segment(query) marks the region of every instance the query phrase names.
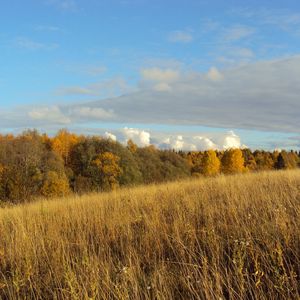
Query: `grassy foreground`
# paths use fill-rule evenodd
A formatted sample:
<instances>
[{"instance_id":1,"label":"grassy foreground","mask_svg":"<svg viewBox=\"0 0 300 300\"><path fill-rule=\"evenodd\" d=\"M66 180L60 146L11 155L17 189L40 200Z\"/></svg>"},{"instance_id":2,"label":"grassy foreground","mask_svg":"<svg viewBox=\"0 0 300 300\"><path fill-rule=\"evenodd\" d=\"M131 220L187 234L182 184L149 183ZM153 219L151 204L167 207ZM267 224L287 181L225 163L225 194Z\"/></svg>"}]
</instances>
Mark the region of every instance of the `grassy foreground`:
<instances>
[{"instance_id":1,"label":"grassy foreground","mask_svg":"<svg viewBox=\"0 0 300 300\"><path fill-rule=\"evenodd\" d=\"M300 171L286 171L223 177L212 179L198 179L161 185L125 189L115 192L39 202L0 210L0 298L5 299L300 299Z\"/></svg>"}]
</instances>

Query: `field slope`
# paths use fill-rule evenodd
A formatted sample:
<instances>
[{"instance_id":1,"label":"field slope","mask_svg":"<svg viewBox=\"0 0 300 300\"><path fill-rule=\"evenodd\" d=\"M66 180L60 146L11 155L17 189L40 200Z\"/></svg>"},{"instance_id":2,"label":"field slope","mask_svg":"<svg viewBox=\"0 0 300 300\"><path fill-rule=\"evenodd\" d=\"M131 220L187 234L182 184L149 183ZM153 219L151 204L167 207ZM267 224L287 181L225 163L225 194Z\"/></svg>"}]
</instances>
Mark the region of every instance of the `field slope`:
<instances>
[{"instance_id":1,"label":"field slope","mask_svg":"<svg viewBox=\"0 0 300 300\"><path fill-rule=\"evenodd\" d=\"M110 193L67 198L48 201L44 200L32 204L0 209L0 297L4 299L300 299L300 171L285 171L191 180L122 190Z\"/></svg>"}]
</instances>

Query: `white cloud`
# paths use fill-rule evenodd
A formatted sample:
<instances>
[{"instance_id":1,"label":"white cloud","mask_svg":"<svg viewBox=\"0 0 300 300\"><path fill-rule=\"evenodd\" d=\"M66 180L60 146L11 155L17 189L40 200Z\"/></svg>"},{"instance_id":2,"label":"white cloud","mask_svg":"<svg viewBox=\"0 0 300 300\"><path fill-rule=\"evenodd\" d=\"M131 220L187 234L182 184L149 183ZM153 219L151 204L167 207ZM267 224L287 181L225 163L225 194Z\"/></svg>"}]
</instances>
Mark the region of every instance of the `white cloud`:
<instances>
[{"instance_id":1,"label":"white cloud","mask_svg":"<svg viewBox=\"0 0 300 300\"><path fill-rule=\"evenodd\" d=\"M300 104L299 100L300 88L300 55L282 59L257 62L234 68L222 70L223 79L219 81L217 85L203 73L183 74L179 77L178 73L154 71L146 72L145 77L152 80L156 79L157 83L175 80L177 82L167 82L173 88L167 93L162 93L152 89L145 89L116 98L92 102L91 106L106 109L112 109L117 116L116 122L197 125L230 128L253 129L286 132L299 132L299 124Z\"/></svg>"},{"instance_id":2,"label":"white cloud","mask_svg":"<svg viewBox=\"0 0 300 300\"><path fill-rule=\"evenodd\" d=\"M150 133L146 131L137 129L135 128L129 128L125 127L123 130L123 133L125 137L126 141L127 141L130 139L139 146L143 147L151 145L150 144Z\"/></svg>"},{"instance_id":3,"label":"white cloud","mask_svg":"<svg viewBox=\"0 0 300 300\"><path fill-rule=\"evenodd\" d=\"M34 41L26 37L19 37L14 40L14 45L18 47L18 48L22 48L28 50L36 51L37 50L53 50L59 47L59 45L57 44L47 44L39 42Z\"/></svg>"},{"instance_id":4,"label":"white cloud","mask_svg":"<svg viewBox=\"0 0 300 300\"><path fill-rule=\"evenodd\" d=\"M181 135L179 135L174 138L170 138L167 140L166 141L170 140L169 141L169 148L179 151L179 150L183 150L185 146L185 142L183 140L183 136Z\"/></svg>"},{"instance_id":5,"label":"white cloud","mask_svg":"<svg viewBox=\"0 0 300 300\"><path fill-rule=\"evenodd\" d=\"M240 25L235 25L225 30L223 36L223 40L227 42L231 42L246 38L254 34L256 30L253 28L248 26Z\"/></svg>"},{"instance_id":6,"label":"white cloud","mask_svg":"<svg viewBox=\"0 0 300 300\"><path fill-rule=\"evenodd\" d=\"M115 116L113 111L111 110L105 110L101 108L95 108L83 106L84 107L76 107L70 110L70 115L73 117L86 120L92 119L95 120L109 120L113 118Z\"/></svg>"},{"instance_id":7,"label":"white cloud","mask_svg":"<svg viewBox=\"0 0 300 300\"><path fill-rule=\"evenodd\" d=\"M159 83L154 86L154 90L158 91L159 92L169 92L173 89L172 88L168 83Z\"/></svg>"},{"instance_id":8,"label":"white cloud","mask_svg":"<svg viewBox=\"0 0 300 300\"><path fill-rule=\"evenodd\" d=\"M55 94L59 96L79 96L86 95L104 97L115 97L125 93L133 92L135 89L128 85L124 78L120 77L115 77L113 78L93 83L86 86L75 86L61 87L56 90Z\"/></svg>"},{"instance_id":9,"label":"white cloud","mask_svg":"<svg viewBox=\"0 0 300 300\"><path fill-rule=\"evenodd\" d=\"M231 148L241 148L240 137L236 135L232 130L227 133L217 133L201 135L197 134L192 134L188 133L177 135L171 135L159 133L156 137L155 133L151 133L151 136L155 142L155 145L163 149L169 149L189 151L203 151L211 149L218 150L223 150Z\"/></svg>"},{"instance_id":10,"label":"white cloud","mask_svg":"<svg viewBox=\"0 0 300 300\"><path fill-rule=\"evenodd\" d=\"M162 69L158 68L154 67L156 68L142 69L141 72L142 78L145 80L157 82L165 82L163 83L173 82L179 79L180 75L179 71L171 69Z\"/></svg>"},{"instance_id":11,"label":"white cloud","mask_svg":"<svg viewBox=\"0 0 300 300\"><path fill-rule=\"evenodd\" d=\"M34 109L28 112L28 115L32 120L37 121L41 121L45 123L49 123L47 122L53 123L64 124L68 124L71 122L70 118L69 118L62 113L61 109L57 106L53 106L49 107L42 107Z\"/></svg>"},{"instance_id":12,"label":"white cloud","mask_svg":"<svg viewBox=\"0 0 300 300\"><path fill-rule=\"evenodd\" d=\"M74 0L45 0L45 3L51 5L52 5L64 11L73 11L77 10L78 6L77 7L77 2Z\"/></svg>"},{"instance_id":13,"label":"white cloud","mask_svg":"<svg viewBox=\"0 0 300 300\"><path fill-rule=\"evenodd\" d=\"M68 71L72 73L77 73L92 76L98 76L103 74L107 71L107 67L103 65L104 64L97 62L99 63L87 64L81 64L77 63L67 64L62 64L65 68Z\"/></svg>"},{"instance_id":14,"label":"white cloud","mask_svg":"<svg viewBox=\"0 0 300 300\"><path fill-rule=\"evenodd\" d=\"M246 58L251 58L255 56L253 51L251 49L247 48L233 48L235 49L230 49L231 53L231 56L236 56Z\"/></svg>"},{"instance_id":15,"label":"white cloud","mask_svg":"<svg viewBox=\"0 0 300 300\"><path fill-rule=\"evenodd\" d=\"M208 79L212 80L213 81L219 81L223 79L223 75L222 74L217 68L213 67L208 71L207 75Z\"/></svg>"},{"instance_id":16,"label":"white cloud","mask_svg":"<svg viewBox=\"0 0 300 300\"><path fill-rule=\"evenodd\" d=\"M240 148L242 147L240 139L240 137L236 135L233 131L229 131L224 137L222 137L220 145L224 150L232 148Z\"/></svg>"},{"instance_id":17,"label":"white cloud","mask_svg":"<svg viewBox=\"0 0 300 300\"><path fill-rule=\"evenodd\" d=\"M64 95L62 96L71 95L96 95L98 94L95 90L88 88L77 86L71 86L69 87L62 87L57 89L56 92L57 95Z\"/></svg>"},{"instance_id":18,"label":"white cloud","mask_svg":"<svg viewBox=\"0 0 300 300\"><path fill-rule=\"evenodd\" d=\"M284 30L292 34L299 35L300 31L300 14L299 12L286 9L272 9L260 8L255 10L255 11L247 8L245 9L236 9L232 10L232 13L244 18L251 19L251 21L255 20L255 22L261 26L267 26L276 27L282 30Z\"/></svg>"},{"instance_id":19,"label":"white cloud","mask_svg":"<svg viewBox=\"0 0 300 300\"><path fill-rule=\"evenodd\" d=\"M113 141L117 141L117 139L116 135L113 134L109 132L105 132L104 136L107 138L112 140Z\"/></svg>"},{"instance_id":20,"label":"white cloud","mask_svg":"<svg viewBox=\"0 0 300 300\"><path fill-rule=\"evenodd\" d=\"M193 140L196 149L199 150L203 150L216 149L220 148L209 138L208 137L196 136L193 138L194 142Z\"/></svg>"},{"instance_id":21,"label":"white cloud","mask_svg":"<svg viewBox=\"0 0 300 300\"><path fill-rule=\"evenodd\" d=\"M38 31L43 31L58 32L62 30L59 27L55 26L48 25L48 26L43 25L39 25L35 27L35 30Z\"/></svg>"},{"instance_id":22,"label":"white cloud","mask_svg":"<svg viewBox=\"0 0 300 300\"><path fill-rule=\"evenodd\" d=\"M170 33L168 37L168 41L175 43L189 43L193 41L193 35L188 31L174 31Z\"/></svg>"}]
</instances>

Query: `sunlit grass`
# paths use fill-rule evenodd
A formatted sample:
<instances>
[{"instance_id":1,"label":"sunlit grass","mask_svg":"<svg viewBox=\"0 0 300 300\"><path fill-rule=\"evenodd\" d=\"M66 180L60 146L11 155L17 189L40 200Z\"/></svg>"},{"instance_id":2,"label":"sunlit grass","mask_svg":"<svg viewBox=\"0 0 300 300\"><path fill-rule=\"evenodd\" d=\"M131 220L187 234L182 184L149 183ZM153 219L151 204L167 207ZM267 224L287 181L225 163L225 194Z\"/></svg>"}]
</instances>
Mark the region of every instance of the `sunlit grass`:
<instances>
[{"instance_id":1,"label":"sunlit grass","mask_svg":"<svg viewBox=\"0 0 300 300\"><path fill-rule=\"evenodd\" d=\"M299 279L300 269L300 171L287 171L220 177L213 179L197 179L166 184L123 189L110 193L41 201L0 210L0 296L4 299L198 299L298 299L300 295Z\"/></svg>"}]
</instances>

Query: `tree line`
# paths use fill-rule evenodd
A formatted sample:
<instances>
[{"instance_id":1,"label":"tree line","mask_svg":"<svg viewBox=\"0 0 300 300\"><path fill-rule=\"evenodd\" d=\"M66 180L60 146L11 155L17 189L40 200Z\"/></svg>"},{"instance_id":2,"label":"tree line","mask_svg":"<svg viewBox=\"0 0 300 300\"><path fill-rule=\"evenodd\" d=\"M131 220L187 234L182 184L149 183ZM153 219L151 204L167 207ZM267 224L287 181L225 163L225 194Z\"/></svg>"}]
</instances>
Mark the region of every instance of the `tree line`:
<instances>
[{"instance_id":1,"label":"tree line","mask_svg":"<svg viewBox=\"0 0 300 300\"><path fill-rule=\"evenodd\" d=\"M244 149L230 149L223 151L210 150L206 151L196 151L190 152L158 149L152 145L140 148L130 140L124 145L118 142L98 136L85 136L72 133L62 129L53 137L30 130L16 136L10 135L0 135L0 201L18 203L25 202L37 197L49 197L64 196L70 193L76 193L81 194L91 192L106 191L122 186L154 183L174 180L191 176L215 176L219 174L232 174L245 172L278 169L293 169L299 167L300 153L295 151L267 151Z\"/></svg>"}]
</instances>

